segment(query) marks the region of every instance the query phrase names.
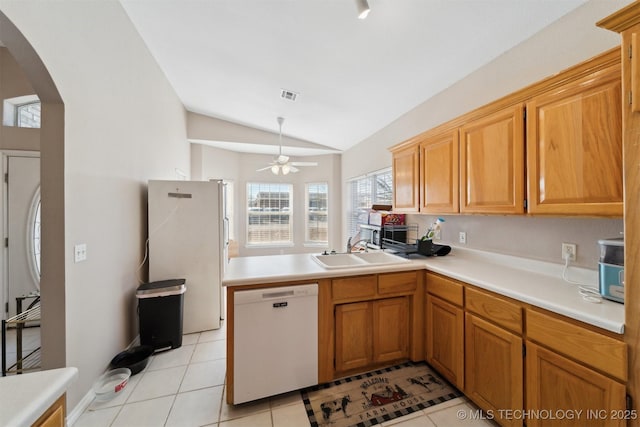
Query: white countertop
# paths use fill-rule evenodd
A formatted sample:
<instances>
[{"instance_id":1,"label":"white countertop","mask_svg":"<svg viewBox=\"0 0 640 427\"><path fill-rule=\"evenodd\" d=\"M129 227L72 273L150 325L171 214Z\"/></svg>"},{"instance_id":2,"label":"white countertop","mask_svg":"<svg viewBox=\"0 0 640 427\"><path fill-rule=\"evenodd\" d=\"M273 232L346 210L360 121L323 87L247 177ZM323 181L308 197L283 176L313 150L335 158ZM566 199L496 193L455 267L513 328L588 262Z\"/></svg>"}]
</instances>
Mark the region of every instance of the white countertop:
<instances>
[{"instance_id":1,"label":"white countertop","mask_svg":"<svg viewBox=\"0 0 640 427\"><path fill-rule=\"evenodd\" d=\"M9 376L0 377L0 426L7 427L14 427L31 426L65 391L78 374L77 368L70 367Z\"/></svg>"},{"instance_id":2,"label":"white countertop","mask_svg":"<svg viewBox=\"0 0 640 427\"><path fill-rule=\"evenodd\" d=\"M401 264L326 270L315 262L309 254L240 257L231 259L222 284L231 287L253 284L263 284L290 281L297 281L364 274L425 269L471 284L619 334L624 333L624 305L606 300L598 304L584 300L578 291L579 285L566 282L562 278L563 265L512 256L454 247L449 255L442 257L422 257L412 256L411 262ZM569 267L567 276L571 280L597 287L598 274L596 270Z\"/></svg>"}]
</instances>

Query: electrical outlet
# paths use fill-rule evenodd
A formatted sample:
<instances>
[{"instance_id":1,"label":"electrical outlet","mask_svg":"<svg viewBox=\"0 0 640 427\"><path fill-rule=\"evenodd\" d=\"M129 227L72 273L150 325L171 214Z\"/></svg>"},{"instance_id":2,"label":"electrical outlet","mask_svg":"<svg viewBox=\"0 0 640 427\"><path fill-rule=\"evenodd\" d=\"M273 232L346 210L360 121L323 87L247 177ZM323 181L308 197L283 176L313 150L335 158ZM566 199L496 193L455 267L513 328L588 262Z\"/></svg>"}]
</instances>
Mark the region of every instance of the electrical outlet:
<instances>
[{"instance_id":1,"label":"electrical outlet","mask_svg":"<svg viewBox=\"0 0 640 427\"><path fill-rule=\"evenodd\" d=\"M459 232L459 243L464 244L466 244L467 236L466 237L466 232Z\"/></svg>"},{"instance_id":2,"label":"electrical outlet","mask_svg":"<svg viewBox=\"0 0 640 427\"><path fill-rule=\"evenodd\" d=\"M566 243L562 243L562 259L564 260L575 261L576 259L576 244Z\"/></svg>"},{"instance_id":3,"label":"electrical outlet","mask_svg":"<svg viewBox=\"0 0 640 427\"><path fill-rule=\"evenodd\" d=\"M85 244L78 244L74 246L74 262L76 263L84 261L87 259L87 245Z\"/></svg>"}]
</instances>

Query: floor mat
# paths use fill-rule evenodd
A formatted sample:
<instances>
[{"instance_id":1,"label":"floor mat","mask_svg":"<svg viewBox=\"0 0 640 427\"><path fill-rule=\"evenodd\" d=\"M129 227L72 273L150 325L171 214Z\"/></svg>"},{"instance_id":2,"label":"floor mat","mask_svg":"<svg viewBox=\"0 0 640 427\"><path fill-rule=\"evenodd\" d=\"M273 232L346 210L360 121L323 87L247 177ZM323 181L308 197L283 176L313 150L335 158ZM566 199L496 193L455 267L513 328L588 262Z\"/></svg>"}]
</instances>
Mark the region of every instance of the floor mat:
<instances>
[{"instance_id":1,"label":"floor mat","mask_svg":"<svg viewBox=\"0 0 640 427\"><path fill-rule=\"evenodd\" d=\"M307 388L301 391L307 413L311 426L353 427L369 427L462 396L462 393L445 381L426 364L409 362L401 365L369 372L329 383Z\"/></svg>"}]
</instances>

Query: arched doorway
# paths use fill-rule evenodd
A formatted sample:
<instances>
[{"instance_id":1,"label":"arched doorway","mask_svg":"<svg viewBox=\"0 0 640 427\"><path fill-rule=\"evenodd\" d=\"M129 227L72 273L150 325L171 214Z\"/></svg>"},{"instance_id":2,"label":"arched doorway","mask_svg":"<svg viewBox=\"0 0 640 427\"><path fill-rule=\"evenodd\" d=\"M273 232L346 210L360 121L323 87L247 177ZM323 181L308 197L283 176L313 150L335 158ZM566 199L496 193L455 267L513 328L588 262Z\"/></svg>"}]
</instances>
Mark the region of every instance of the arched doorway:
<instances>
[{"instance_id":1,"label":"arched doorway","mask_svg":"<svg viewBox=\"0 0 640 427\"><path fill-rule=\"evenodd\" d=\"M42 118L40 144L41 161L40 172L42 183L40 192L41 198L41 283L42 325L41 329L42 355L42 369L48 369L66 366L65 284L64 164L64 106L60 95L52 79L37 53L14 24L0 10L0 40L9 51L28 78L42 104Z\"/></svg>"}]
</instances>

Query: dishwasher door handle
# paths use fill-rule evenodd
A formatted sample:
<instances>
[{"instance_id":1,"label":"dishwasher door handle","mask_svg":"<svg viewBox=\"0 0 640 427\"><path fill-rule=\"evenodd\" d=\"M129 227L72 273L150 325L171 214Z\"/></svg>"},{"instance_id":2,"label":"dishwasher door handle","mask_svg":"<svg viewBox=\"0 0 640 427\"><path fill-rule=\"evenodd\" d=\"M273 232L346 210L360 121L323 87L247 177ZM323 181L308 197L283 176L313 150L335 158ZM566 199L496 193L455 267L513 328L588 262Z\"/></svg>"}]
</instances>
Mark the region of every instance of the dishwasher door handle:
<instances>
[{"instance_id":1,"label":"dishwasher door handle","mask_svg":"<svg viewBox=\"0 0 640 427\"><path fill-rule=\"evenodd\" d=\"M275 292L263 293L262 296L263 299L276 298L280 298L290 296L294 296L294 291L285 291L281 292Z\"/></svg>"}]
</instances>

